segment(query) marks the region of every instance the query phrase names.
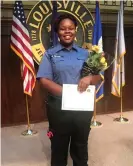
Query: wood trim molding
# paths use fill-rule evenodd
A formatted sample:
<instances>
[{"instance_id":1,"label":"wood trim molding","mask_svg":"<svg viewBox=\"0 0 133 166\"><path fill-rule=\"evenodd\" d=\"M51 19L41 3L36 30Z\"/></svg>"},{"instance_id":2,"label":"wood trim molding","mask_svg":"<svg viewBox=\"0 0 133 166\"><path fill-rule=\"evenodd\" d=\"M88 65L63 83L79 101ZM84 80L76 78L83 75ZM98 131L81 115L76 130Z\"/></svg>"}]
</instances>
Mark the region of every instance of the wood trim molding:
<instances>
[{"instance_id":1,"label":"wood trim molding","mask_svg":"<svg viewBox=\"0 0 133 166\"><path fill-rule=\"evenodd\" d=\"M101 17L102 23L109 23L114 24L112 23L116 24L117 20L117 15L118 11L116 10L112 10L102 9L101 12ZM2 5L1 8L1 20L7 20L11 21L12 20L12 16L13 6L12 4L5 4L7 5ZM124 24L128 24L130 25L132 24L133 26L133 12L131 11L125 11L124 14ZM24 6L25 12L26 17L27 17L30 11L33 6L34 5L26 5ZM95 14L95 9L93 8L88 8L92 14L94 18Z\"/></svg>"}]
</instances>

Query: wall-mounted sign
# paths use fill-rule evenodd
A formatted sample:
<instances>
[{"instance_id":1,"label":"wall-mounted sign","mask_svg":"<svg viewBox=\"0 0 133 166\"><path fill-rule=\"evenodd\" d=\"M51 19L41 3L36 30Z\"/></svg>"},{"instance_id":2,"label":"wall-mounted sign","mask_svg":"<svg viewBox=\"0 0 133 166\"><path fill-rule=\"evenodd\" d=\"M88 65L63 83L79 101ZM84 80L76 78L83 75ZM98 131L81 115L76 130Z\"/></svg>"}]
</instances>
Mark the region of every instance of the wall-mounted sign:
<instances>
[{"instance_id":1,"label":"wall-mounted sign","mask_svg":"<svg viewBox=\"0 0 133 166\"><path fill-rule=\"evenodd\" d=\"M51 24L51 18L53 5L52 7L52 1L39 1L31 10L27 18L27 22L29 30L31 41L32 48L34 56L34 60L39 64L44 53L46 49L48 49L50 45ZM75 40L76 43L77 41L77 44L83 47L88 47L88 49L91 45L92 39L93 23L94 24L93 18L89 10L79 1L76 1L65 0L61 1L57 1L57 6L59 14L68 13L72 15L77 19L78 25L77 30L76 28L77 34Z\"/></svg>"}]
</instances>

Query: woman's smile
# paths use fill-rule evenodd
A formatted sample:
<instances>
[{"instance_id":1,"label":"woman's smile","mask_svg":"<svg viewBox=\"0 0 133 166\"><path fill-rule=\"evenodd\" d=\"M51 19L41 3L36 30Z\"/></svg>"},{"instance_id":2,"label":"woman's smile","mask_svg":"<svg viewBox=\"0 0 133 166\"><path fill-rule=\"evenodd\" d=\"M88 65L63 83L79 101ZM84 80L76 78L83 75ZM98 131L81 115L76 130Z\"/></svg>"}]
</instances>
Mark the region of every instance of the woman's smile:
<instances>
[{"instance_id":1,"label":"woman's smile","mask_svg":"<svg viewBox=\"0 0 133 166\"><path fill-rule=\"evenodd\" d=\"M58 35L60 39L60 41L62 45L70 47L72 44L74 40L76 33L76 28L74 23L69 19L64 19L64 20L60 22L58 33Z\"/></svg>"}]
</instances>

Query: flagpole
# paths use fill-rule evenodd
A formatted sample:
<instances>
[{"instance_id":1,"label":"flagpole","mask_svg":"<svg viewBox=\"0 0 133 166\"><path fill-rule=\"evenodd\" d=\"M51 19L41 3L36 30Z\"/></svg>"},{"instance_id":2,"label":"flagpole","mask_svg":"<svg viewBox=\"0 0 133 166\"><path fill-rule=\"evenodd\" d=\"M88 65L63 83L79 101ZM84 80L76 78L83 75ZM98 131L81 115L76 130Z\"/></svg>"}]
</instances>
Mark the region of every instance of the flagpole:
<instances>
[{"instance_id":1,"label":"flagpole","mask_svg":"<svg viewBox=\"0 0 133 166\"><path fill-rule=\"evenodd\" d=\"M14 7L13 10L13 21L11 35L11 48L15 53L22 61L22 62L20 65L21 76L23 79L23 85L24 93L26 93L26 109L27 113L28 129L21 134L24 135L32 135L38 132L35 131L32 131L30 125L29 115L28 100L27 95L28 95L32 96L32 92L35 86L36 77L35 76L34 66L32 49L30 45L30 37L28 29L26 23L26 19L25 15L22 1L15 1ZM20 49L21 46L24 49ZM20 9L21 7L21 11Z\"/></svg>"},{"instance_id":2,"label":"flagpole","mask_svg":"<svg viewBox=\"0 0 133 166\"><path fill-rule=\"evenodd\" d=\"M120 104L121 105L120 108L121 106L120 110L121 108L120 117L119 118L115 118L114 121L117 122L124 123L128 123L129 121L127 118L123 117L123 95L122 88L123 90L122 82L122 78L123 74L122 69L122 61L121 59L120 66L120 80L121 78L120 83L120 101L121 99Z\"/></svg>"},{"instance_id":3,"label":"flagpole","mask_svg":"<svg viewBox=\"0 0 133 166\"><path fill-rule=\"evenodd\" d=\"M94 104L94 108L93 121L91 122L91 126L89 127L93 128L100 127L102 126L102 123L98 121L96 121L96 91L95 89L95 93Z\"/></svg>"},{"instance_id":4,"label":"flagpole","mask_svg":"<svg viewBox=\"0 0 133 166\"><path fill-rule=\"evenodd\" d=\"M31 130L30 122L29 113L29 109L28 100L28 96L29 95L25 94L26 107L27 121L27 130L23 131L25 132L20 133L25 136L32 135L37 133L37 131L33 130ZM23 79L23 65L24 64L20 63L20 68L21 76Z\"/></svg>"},{"instance_id":5,"label":"flagpole","mask_svg":"<svg viewBox=\"0 0 133 166\"><path fill-rule=\"evenodd\" d=\"M119 118L115 118L114 120L115 122L124 123L128 123L129 121L127 118L123 117L123 92L122 94L123 86L123 70L124 72L123 67L123 60L125 59L121 59L125 57L121 57L119 62L120 68L120 108L121 112L120 113L120 117ZM120 4L120 10L118 14L119 21L117 24L118 27L118 23L121 24L119 23L123 23L123 17L122 18L119 16L123 16L124 7L124 2L121 1ZM122 26L124 25L121 26L123 31L122 31L124 34L123 30L124 32L123 28L124 29ZM124 48L125 46L125 40L124 42ZM121 35L120 33L119 35ZM125 53L125 50L124 51Z\"/></svg>"},{"instance_id":6,"label":"flagpole","mask_svg":"<svg viewBox=\"0 0 133 166\"><path fill-rule=\"evenodd\" d=\"M122 86L122 73L123 75L122 70L122 60L121 62L120 70L121 76L121 84L120 88L121 100L121 112L120 117L122 120L123 116L123 99Z\"/></svg>"},{"instance_id":7,"label":"flagpole","mask_svg":"<svg viewBox=\"0 0 133 166\"><path fill-rule=\"evenodd\" d=\"M25 96L26 100L26 108L27 112L26 110L27 114L27 119L28 125L28 129L30 129L30 125L29 114L28 103L28 99L27 95L25 95L26 97Z\"/></svg>"},{"instance_id":8,"label":"flagpole","mask_svg":"<svg viewBox=\"0 0 133 166\"><path fill-rule=\"evenodd\" d=\"M100 52L104 51L103 50L102 35L102 27L100 13L99 1L96 1L95 16L95 22L93 30L93 35L92 44L94 45L98 45L100 49ZM102 123L97 121L96 120L96 99L100 98L101 95L102 97L103 91L103 79L101 83L100 83L96 89L98 89L95 92L95 97L94 106L94 110L93 121L91 123L91 128L93 127L97 127L102 126ZM103 74L102 75L104 78ZM96 95L97 93L97 97Z\"/></svg>"},{"instance_id":9,"label":"flagpole","mask_svg":"<svg viewBox=\"0 0 133 166\"><path fill-rule=\"evenodd\" d=\"M22 131L22 135L26 136L35 134L38 132L35 130L31 130L30 120L28 119L30 119L29 116L29 110L28 101L28 97L29 96L25 95L26 102L26 106L27 118L27 131L26 129L23 133Z\"/></svg>"}]
</instances>

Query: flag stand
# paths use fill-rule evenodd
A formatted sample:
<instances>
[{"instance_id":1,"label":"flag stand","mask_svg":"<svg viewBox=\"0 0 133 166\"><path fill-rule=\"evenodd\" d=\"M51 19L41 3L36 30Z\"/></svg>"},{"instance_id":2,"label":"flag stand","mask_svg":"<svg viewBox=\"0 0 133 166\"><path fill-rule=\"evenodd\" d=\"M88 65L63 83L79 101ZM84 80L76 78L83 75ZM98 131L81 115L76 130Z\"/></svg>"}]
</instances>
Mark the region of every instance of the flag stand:
<instances>
[{"instance_id":1,"label":"flag stand","mask_svg":"<svg viewBox=\"0 0 133 166\"><path fill-rule=\"evenodd\" d=\"M89 127L93 128L100 127L102 126L102 123L98 121L96 121L96 92L95 90L95 95L94 104L94 108L93 121L91 122L91 126Z\"/></svg>"},{"instance_id":2,"label":"flag stand","mask_svg":"<svg viewBox=\"0 0 133 166\"><path fill-rule=\"evenodd\" d=\"M27 117L28 126L27 130L26 130L23 132L22 133L23 136L29 136L30 134L30 136L37 133L37 131L33 130L31 130L30 122L29 118L29 114L28 101L27 94L26 97L26 103Z\"/></svg>"},{"instance_id":3,"label":"flag stand","mask_svg":"<svg viewBox=\"0 0 133 166\"><path fill-rule=\"evenodd\" d=\"M121 97L120 95L121 101L121 110L120 117L119 118L115 118L114 121L120 123L129 123L129 120L127 118L123 117L123 104L122 100L123 102L122 98L123 99L122 95L123 97L122 92L122 73L123 75L122 68L122 60L120 66L121 79L120 92Z\"/></svg>"}]
</instances>

